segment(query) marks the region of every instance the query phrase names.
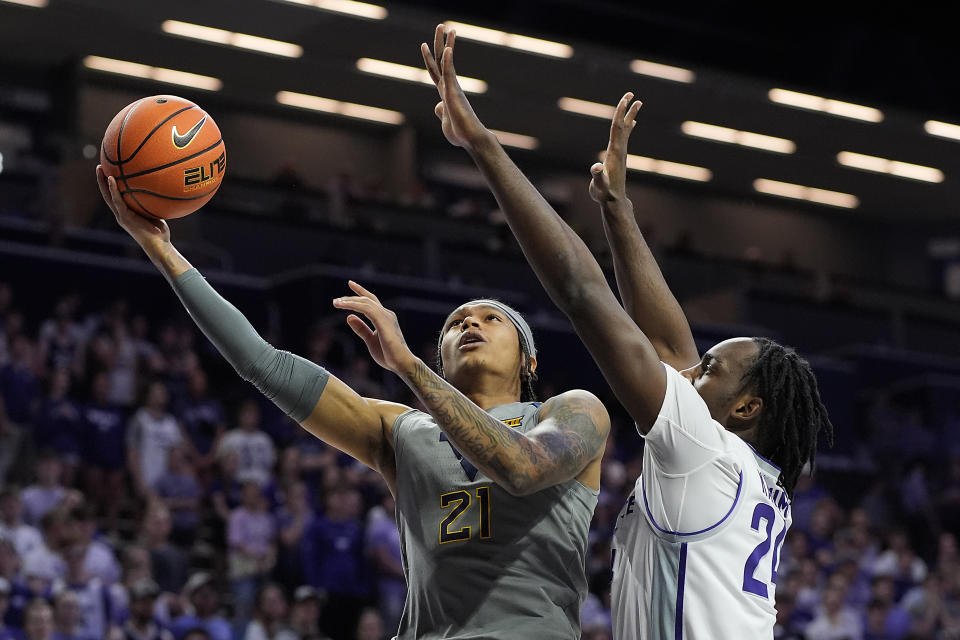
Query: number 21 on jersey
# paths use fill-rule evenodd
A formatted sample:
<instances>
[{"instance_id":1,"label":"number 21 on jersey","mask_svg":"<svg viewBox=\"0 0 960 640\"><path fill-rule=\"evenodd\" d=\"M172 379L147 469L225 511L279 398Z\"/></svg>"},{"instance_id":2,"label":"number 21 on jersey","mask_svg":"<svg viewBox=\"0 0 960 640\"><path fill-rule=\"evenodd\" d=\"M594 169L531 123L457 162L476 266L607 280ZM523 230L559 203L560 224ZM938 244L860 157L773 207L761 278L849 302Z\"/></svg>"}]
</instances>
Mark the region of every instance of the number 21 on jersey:
<instances>
[{"instance_id":1,"label":"number 21 on jersey","mask_svg":"<svg viewBox=\"0 0 960 640\"><path fill-rule=\"evenodd\" d=\"M453 528L462 515L470 508L473 497L469 491L460 490L440 495L441 508L451 510L439 525L439 544L467 540L472 537L473 527L469 525L463 525L456 529ZM476 497L479 503L479 538L488 539L492 536L490 517L490 486L476 488Z\"/></svg>"},{"instance_id":2,"label":"number 21 on jersey","mask_svg":"<svg viewBox=\"0 0 960 640\"><path fill-rule=\"evenodd\" d=\"M765 533L764 539L755 548L746 561L743 574L743 591L765 598L769 598L769 584L756 578L755 574L758 568L770 552L776 513L774 507L767 503L760 502L755 506L751 521L751 528L756 531ZM775 583L780 552L787 528L786 520L782 529L773 541L773 551L771 559L771 582Z\"/></svg>"}]
</instances>

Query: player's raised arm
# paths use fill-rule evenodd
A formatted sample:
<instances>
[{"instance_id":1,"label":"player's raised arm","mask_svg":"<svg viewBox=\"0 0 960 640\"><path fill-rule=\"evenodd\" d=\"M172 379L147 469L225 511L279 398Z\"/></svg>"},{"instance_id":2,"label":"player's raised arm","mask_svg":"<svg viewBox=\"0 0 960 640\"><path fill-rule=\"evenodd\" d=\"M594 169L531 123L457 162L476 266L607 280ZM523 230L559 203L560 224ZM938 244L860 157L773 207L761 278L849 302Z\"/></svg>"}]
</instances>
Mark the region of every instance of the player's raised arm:
<instances>
[{"instance_id":1,"label":"player's raised arm","mask_svg":"<svg viewBox=\"0 0 960 640\"><path fill-rule=\"evenodd\" d=\"M107 178L98 166L97 177L101 193L121 226L132 236L167 279L196 323L243 379L252 383L288 415L316 436L380 472L392 488L395 481L395 468L391 432L393 420L408 407L401 405L362 397L316 364L285 351L278 350L262 339L242 314L218 294L175 248L170 240L169 228L164 220L149 220L130 211L121 199L114 177Z\"/></svg>"},{"instance_id":2,"label":"player's raised arm","mask_svg":"<svg viewBox=\"0 0 960 640\"><path fill-rule=\"evenodd\" d=\"M605 235L612 251L616 280L624 308L653 344L662 360L679 371L695 365L700 359L688 322L678 302L670 290L635 220L633 204L627 197L625 188L627 148L630 135L635 125L641 101L633 101L633 93L626 93L619 103L612 121L608 146L603 162L594 164L591 168L592 179L589 189L590 197L600 204Z\"/></svg>"},{"instance_id":3,"label":"player's raised arm","mask_svg":"<svg viewBox=\"0 0 960 640\"><path fill-rule=\"evenodd\" d=\"M373 326L372 330L357 314L348 315L347 322L357 335L363 339L375 361L381 366L396 373L420 399L437 424L467 460L513 495L526 495L577 477L596 490L599 486L599 466L610 425L608 414L600 401L587 391L574 390L552 398L540 408L540 423L528 433L521 433L505 425L432 370L413 354L403 338L395 313L384 307L376 296L355 282L348 284L356 295L334 299L334 307L362 314Z\"/></svg>"},{"instance_id":4,"label":"player's raised arm","mask_svg":"<svg viewBox=\"0 0 960 640\"><path fill-rule=\"evenodd\" d=\"M445 34L443 24L436 28L433 50L425 43L420 46L425 63L443 99L435 108L448 141L466 150L484 175L527 259L553 301L571 320L577 332L599 366L611 388L642 430L646 432L656 419L663 401L666 385L666 375L654 346L623 309L610 288L598 263L584 243L543 198L506 154L493 134L480 122L459 85L453 63L454 31Z\"/></svg>"}]
</instances>

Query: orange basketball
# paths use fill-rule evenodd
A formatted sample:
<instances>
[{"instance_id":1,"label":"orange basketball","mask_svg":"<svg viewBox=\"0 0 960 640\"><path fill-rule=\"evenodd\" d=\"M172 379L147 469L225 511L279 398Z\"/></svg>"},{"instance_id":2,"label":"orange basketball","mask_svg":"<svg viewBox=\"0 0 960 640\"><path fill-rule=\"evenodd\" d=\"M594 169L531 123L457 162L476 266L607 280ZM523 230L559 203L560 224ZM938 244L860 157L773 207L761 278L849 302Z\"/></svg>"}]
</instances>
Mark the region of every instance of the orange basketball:
<instances>
[{"instance_id":1,"label":"orange basketball","mask_svg":"<svg viewBox=\"0 0 960 640\"><path fill-rule=\"evenodd\" d=\"M226 168L225 146L219 129L211 116L193 102L176 96L160 95L140 99L127 106L114 117L105 132L100 151L100 162L105 174L114 176L121 194L128 207L139 214L156 218L171 219L188 215L206 204L219 188Z\"/></svg>"}]
</instances>

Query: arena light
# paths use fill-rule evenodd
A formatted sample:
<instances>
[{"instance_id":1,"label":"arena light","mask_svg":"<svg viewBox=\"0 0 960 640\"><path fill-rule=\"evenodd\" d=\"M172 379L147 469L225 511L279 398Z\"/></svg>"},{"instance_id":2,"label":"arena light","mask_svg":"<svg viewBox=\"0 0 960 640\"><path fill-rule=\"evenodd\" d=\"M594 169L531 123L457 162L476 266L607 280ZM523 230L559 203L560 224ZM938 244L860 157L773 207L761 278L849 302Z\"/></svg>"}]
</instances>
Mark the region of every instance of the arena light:
<instances>
[{"instance_id":1,"label":"arena light","mask_svg":"<svg viewBox=\"0 0 960 640\"><path fill-rule=\"evenodd\" d=\"M689 136L765 150L778 153L790 154L795 152L796 144L791 140L704 123L692 121L684 121L681 126L683 133Z\"/></svg>"},{"instance_id":2,"label":"arena light","mask_svg":"<svg viewBox=\"0 0 960 640\"><path fill-rule=\"evenodd\" d=\"M539 142L537 138L531 136L493 129L489 129L497 138L502 145L529 150L533 150L539 147Z\"/></svg>"},{"instance_id":3,"label":"arena light","mask_svg":"<svg viewBox=\"0 0 960 640\"><path fill-rule=\"evenodd\" d=\"M931 135L946 138L960 140L960 125L951 124L938 121L930 120L925 123L924 127L926 132Z\"/></svg>"},{"instance_id":4,"label":"arena light","mask_svg":"<svg viewBox=\"0 0 960 640\"><path fill-rule=\"evenodd\" d=\"M557 102L560 109L570 112L609 120L613 118L616 110L614 106L568 97L563 97Z\"/></svg>"},{"instance_id":5,"label":"arena light","mask_svg":"<svg viewBox=\"0 0 960 640\"><path fill-rule=\"evenodd\" d=\"M276 101L284 105L361 119L395 125L403 124L405 118L403 114L396 111L305 94L287 91L281 91L276 94Z\"/></svg>"},{"instance_id":6,"label":"arena light","mask_svg":"<svg viewBox=\"0 0 960 640\"><path fill-rule=\"evenodd\" d=\"M314 7L326 11L363 18L378 20L384 20L388 14L387 8L379 5L351 0L284 0L288 3Z\"/></svg>"},{"instance_id":7,"label":"arena light","mask_svg":"<svg viewBox=\"0 0 960 640\"><path fill-rule=\"evenodd\" d=\"M388 78L405 80L433 86L434 84L426 69L369 58L360 58L356 64L357 69L363 72ZM488 85L485 81L463 76L458 76L458 81L465 92L477 94L485 93Z\"/></svg>"},{"instance_id":8,"label":"arena light","mask_svg":"<svg viewBox=\"0 0 960 640\"><path fill-rule=\"evenodd\" d=\"M481 42L488 44L525 51L551 57L564 58L569 58L573 56L573 48L566 44L478 26L448 20L444 25L448 28L455 29L458 37Z\"/></svg>"},{"instance_id":9,"label":"arena light","mask_svg":"<svg viewBox=\"0 0 960 640\"><path fill-rule=\"evenodd\" d=\"M757 192L786 198L803 200L841 208L857 208L860 200L854 195L800 185L761 178L754 180L753 187Z\"/></svg>"},{"instance_id":10,"label":"arena light","mask_svg":"<svg viewBox=\"0 0 960 640\"><path fill-rule=\"evenodd\" d=\"M633 72L639 74L658 78L683 83L693 83L695 80L695 73L688 69L663 64L639 59L636 59L631 62L630 67Z\"/></svg>"},{"instance_id":11,"label":"arena light","mask_svg":"<svg viewBox=\"0 0 960 640\"><path fill-rule=\"evenodd\" d=\"M172 35L230 46L284 57L297 58L302 57L303 49L299 45L242 33L228 31L216 28L173 20L167 20L162 23L161 28L164 32Z\"/></svg>"},{"instance_id":12,"label":"arena light","mask_svg":"<svg viewBox=\"0 0 960 640\"><path fill-rule=\"evenodd\" d=\"M875 108L821 97L782 89L774 88L768 92L769 99L773 102L804 109L818 111L842 117L877 123L885 119L881 110Z\"/></svg>"},{"instance_id":13,"label":"arena light","mask_svg":"<svg viewBox=\"0 0 960 640\"><path fill-rule=\"evenodd\" d=\"M211 91L219 91L222 87L222 81L218 78L126 61L94 56L86 56L83 60L83 65L89 69L109 73L123 75L160 82Z\"/></svg>"},{"instance_id":14,"label":"arena light","mask_svg":"<svg viewBox=\"0 0 960 640\"><path fill-rule=\"evenodd\" d=\"M37 8L44 8L48 6L50 0L0 0L0 2L6 2L6 3Z\"/></svg>"},{"instance_id":15,"label":"arena light","mask_svg":"<svg viewBox=\"0 0 960 640\"><path fill-rule=\"evenodd\" d=\"M707 168L637 155L627 154L627 168L634 171L659 174L666 176L694 181L706 182L712 180L712 171ZM606 152L602 151L597 157L602 163Z\"/></svg>"},{"instance_id":16,"label":"arena light","mask_svg":"<svg viewBox=\"0 0 960 640\"><path fill-rule=\"evenodd\" d=\"M944 173L939 169L862 154L846 151L837 154L837 161L844 166L916 180L934 183L944 182Z\"/></svg>"}]
</instances>

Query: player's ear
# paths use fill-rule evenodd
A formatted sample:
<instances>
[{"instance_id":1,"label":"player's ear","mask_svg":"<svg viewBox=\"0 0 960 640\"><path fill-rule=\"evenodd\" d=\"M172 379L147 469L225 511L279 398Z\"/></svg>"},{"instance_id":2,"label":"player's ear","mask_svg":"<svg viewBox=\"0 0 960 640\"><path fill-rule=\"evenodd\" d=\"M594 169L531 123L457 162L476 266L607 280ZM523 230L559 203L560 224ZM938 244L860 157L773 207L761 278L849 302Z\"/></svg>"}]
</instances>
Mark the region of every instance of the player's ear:
<instances>
[{"instance_id":1,"label":"player's ear","mask_svg":"<svg viewBox=\"0 0 960 640\"><path fill-rule=\"evenodd\" d=\"M733 408L731 417L736 420L742 423L751 421L758 418L763 408L763 400L757 396L749 395L744 395L739 398Z\"/></svg>"},{"instance_id":2,"label":"player's ear","mask_svg":"<svg viewBox=\"0 0 960 640\"><path fill-rule=\"evenodd\" d=\"M529 364L529 369L530 373L535 373L537 366L537 360L535 356L527 356Z\"/></svg>"}]
</instances>

